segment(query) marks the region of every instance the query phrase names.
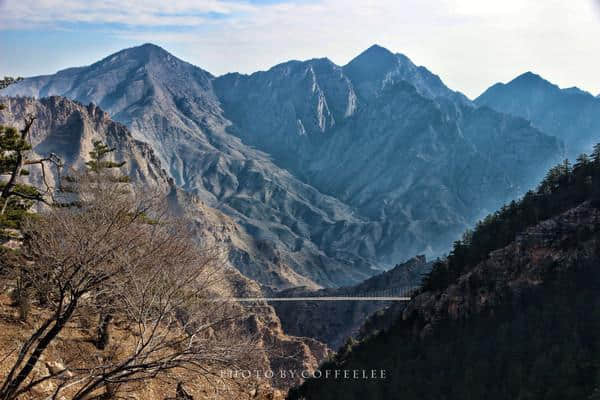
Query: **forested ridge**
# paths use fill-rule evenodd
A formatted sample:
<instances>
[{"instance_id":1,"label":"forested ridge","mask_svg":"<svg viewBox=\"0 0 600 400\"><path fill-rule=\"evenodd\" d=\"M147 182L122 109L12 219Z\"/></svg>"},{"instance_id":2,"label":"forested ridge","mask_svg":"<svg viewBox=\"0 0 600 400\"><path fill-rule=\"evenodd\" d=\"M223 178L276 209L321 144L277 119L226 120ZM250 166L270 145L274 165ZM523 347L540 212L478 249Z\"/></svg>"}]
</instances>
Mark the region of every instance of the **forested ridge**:
<instances>
[{"instance_id":1,"label":"forested ridge","mask_svg":"<svg viewBox=\"0 0 600 400\"><path fill-rule=\"evenodd\" d=\"M589 199L596 203L600 200L600 144L596 144L591 155L581 154L573 166L568 159L550 169L544 179L537 188L526 193L522 199L513 201L496 212L477 223L474 229L465 232L462 239L455 242L452 250L446 259L439 261L426 278L422 290L425 291L442 289L454 281L463 273L486 257L492 251L502 247L514 240L517 234L539 222L575 206Z\"/></svg>"},{"instance_id":2,"label":"forested ridge","mask_svg":"<svg viewBox=\"0 0 600 400\"><path fill-rule=\"evenodd\" d=\"M386 370L386 380L312 379L290 392L289 399L436 399L600 399L600 230L599 222L600 145L596 145L591 156L581 155L573 166L567 160L551 169L537 188L486 218L457 242L448 257L437 262L408 309L385 332L374 332L359 343L349 343L330 361L322 365L321 369Z\"/></svg>"}]
</instances>

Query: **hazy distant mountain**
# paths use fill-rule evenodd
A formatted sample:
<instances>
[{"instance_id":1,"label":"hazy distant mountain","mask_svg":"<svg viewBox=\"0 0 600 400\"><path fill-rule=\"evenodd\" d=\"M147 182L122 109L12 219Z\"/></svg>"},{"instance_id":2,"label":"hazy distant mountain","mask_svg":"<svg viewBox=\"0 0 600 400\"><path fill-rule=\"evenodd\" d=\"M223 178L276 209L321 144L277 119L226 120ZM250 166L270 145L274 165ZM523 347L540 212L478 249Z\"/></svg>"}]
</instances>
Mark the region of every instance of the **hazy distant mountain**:
<instances>
[{"instance_id":1,"label":"hazy distant mountain","mask_svg":"<svg viewBox=\"0 0 600 400\"><path fill-rule=\"evenodd\" d=\"M533 73L528 72L523 74L506 84L498 83L491 87L475 100L478 105L487 106L496 110L525 118L532 121L533 125L546 133L556 136L564 141L568 158L575 158L578 154L591 151L591 146L600 141L600 98L577 88L562 89Z\"/></svg>"},{"instance_id":2,"label":"hazy distant mountain","mask_svg":"<svg viewBox=\"0 0 600 400\"><path fill-rule=\"evenodd\" d=\"M291 302L284 301L271 303L281 321L283 329L286 333L301 337L312 337L328 345L333 349L337 349L341 346L351 337L358 338L368 317L380 310L385 309L386 320L390 325L406 305L402 302L376 301L351 301ZM428 262L424 256L417 256L407 261L397 265L391 269L368 279L355 286L338 288L328 288L315 291L304 288L292 288L276 293L277 297L341 296L372 295L390 295L390 288L405 290L407 294L410 289L420 285L423 277L431 270L433 262Z\"/></svg>"},{"instance_id":3,"label":"hazy distant mountain","mask_svg":"<svg viewBox=\"0 0 600 400\"><path fill-rule=\"evenodd\" d=\"M560 147L557 140L539 132L527 121L486 109L478 109L463 95L447 88L438 77L422 67L417 67L406 57L374 45L342 68L325 59L288 62L251 75L229 74L215 80L215 87L227 118L234 122L228 131L249 144L272 155L275 162L315 188L356 208L361 216L378 222L383 230L381 237L373 243L364 240L360 247L389 264L421 252L435 256L447 248L449 242L477 218L528 189L542 171L540 167L559 159Z\"/></svg>"},{"instance_id":4,"label":"hazy distant mountain","mask_svg":"<svg viewBox=\"0 0 600 400\"><path fill-rule=\"evenodd\" d=\"M468 98L459 92L453 91L446 86L437 75L433 74L426 68L422 66L416 66L409 58L402 54L395 54L380 46L373 45L342 68L354 84L363 99L371 99L378 96L384 89L401 81L406 81L415 87L420 95L429 98L447 98L463 104L470 104Z\"/></svg>"},{"instance_id":5,"label":"hazy distant mountain","mask_svg":"<svg viewBox=\"0 0 600 400\"><path fill-rule=\"evenodd\" d=\"M352 284L372 274L377 266L393 265L416 254L437 255L446 250L464 229L489 210L525 191L561 154L561 143L531 127L527 121L486 109L478 109L464 96L447 88L438 77L404 57L374 46L342 68L325 59L288 62L251 75L230 74L217 78L199 68L182 61L157 46L149 44L119 52L87 67L69 69L53 75L29 78L2 91L3 96L26 95L40 97L56 94L99 105L130 128L135 138L149 143L176 184L232 217L262 245L262 251L279 264L322 285ZM282 287L296 279L255 273L257 279Z\"/></svg>"}]
</instances>

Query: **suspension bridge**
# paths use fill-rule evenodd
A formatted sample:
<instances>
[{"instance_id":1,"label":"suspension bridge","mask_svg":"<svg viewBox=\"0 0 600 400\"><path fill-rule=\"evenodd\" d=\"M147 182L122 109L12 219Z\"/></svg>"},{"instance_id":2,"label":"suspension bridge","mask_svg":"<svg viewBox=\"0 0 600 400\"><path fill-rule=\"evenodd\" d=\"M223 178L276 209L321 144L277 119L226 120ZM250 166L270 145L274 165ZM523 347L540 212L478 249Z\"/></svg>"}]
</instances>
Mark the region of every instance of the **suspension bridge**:
<instances>
[{"instance_id":1,"label":"suspension bridge","mask_svg":"<svg viewBox=\"0 0 600 400\"><path fill-rule=\"evenodd\" d=\"M297 297L276 295L272 297L246 297L224 298L219 298L212 300L219 302L240 302L244 303L263 302L302 302L309 301L313 302L336 301L389 301L396 302L401 301L406 302L411 300L412 296L419 287L398 287L396 288L387 288L382 290L366 291L360 291L353 289L344 290L346 289L324 290L310 295L306 295Z\"/></svg>"}]
</instances>

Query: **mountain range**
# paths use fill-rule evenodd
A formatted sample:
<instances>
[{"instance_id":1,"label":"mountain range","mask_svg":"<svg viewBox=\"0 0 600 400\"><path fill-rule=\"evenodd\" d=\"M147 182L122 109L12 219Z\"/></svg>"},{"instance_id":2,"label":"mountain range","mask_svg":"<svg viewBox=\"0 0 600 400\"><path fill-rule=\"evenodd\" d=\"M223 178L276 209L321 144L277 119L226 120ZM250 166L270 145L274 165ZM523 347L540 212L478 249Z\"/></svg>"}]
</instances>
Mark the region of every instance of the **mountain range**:
<instances>
[{"instance_id":1,"label":"mountain range","mask_svg":"<svg viewBox=\"0 0 600 400\"><path fill-rule=\"evenodd\" d=\"M575 159L581 153L590 153L593 144L600 142L600 97L591 94L576 87L562 89L546 80L540 76L531 72L527 72L505 84L499 83L492 86L474 101L477 105L489 107L497 111L519 116L531 121L534 126L546 133L560 138L566 144L566 156L571 159Z\"/></svg>"},{"instance_id":2,"label":"mountain range","mask_svg":"<svg viewBox=\"0 0 600 400\"><path fill-rule=\"evenodd\" d=\"M475 102L445 86L439 77L405 57L378 46L371 47L343 67L324 59L287 62L251 75L231 74L217 77L168 53L158 46L147 44L111 55L89 66L67 69L52 75L27 78L0 91L1 96L62 96L85 104L92 103L131 130L132 139L149 146L174 188L229 216L264 260L270 260L266 274L262 263L250 263L248 253L240 253L236 264L244 274L266 285L282 288L300 284L314 287L352 285L417 254L436 256L444 253L466 228L499 205L524 193L564 154L563 140L570 143L573 136L556 134L512 111L483 105L483 96Z\"/></svg>"}]
</instances>

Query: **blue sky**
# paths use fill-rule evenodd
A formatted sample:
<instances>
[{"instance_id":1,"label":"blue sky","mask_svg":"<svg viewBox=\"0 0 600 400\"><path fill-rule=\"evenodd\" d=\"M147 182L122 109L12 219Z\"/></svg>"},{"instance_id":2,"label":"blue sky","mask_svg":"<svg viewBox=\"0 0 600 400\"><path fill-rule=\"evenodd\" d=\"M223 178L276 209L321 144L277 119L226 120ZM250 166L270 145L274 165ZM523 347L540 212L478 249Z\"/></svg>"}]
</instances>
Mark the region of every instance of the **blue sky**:
<instances>
[{"instance_id":1,"label":"blue sky","mask_svg":"<svg viewBox=\"0 0 600 400\"><path fill-rule=\"evenodd\" d=\"M303 59L326 56L341 65L374 43L402 53L441 76L448 85L473 97L495 82L505 82L530 69L563 87L577 86L598 95L600 90L600 0L579 0L571 2L560 0L396 0L95 0L0 0L0 75L17 75L28 76L53 73L67 67L87 65L123 48L150 42L160 45L175 55L216 74L235 71L249 73L291 59Z\"/></svg>"}]
</instances>

